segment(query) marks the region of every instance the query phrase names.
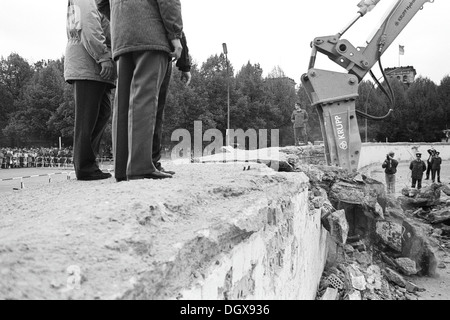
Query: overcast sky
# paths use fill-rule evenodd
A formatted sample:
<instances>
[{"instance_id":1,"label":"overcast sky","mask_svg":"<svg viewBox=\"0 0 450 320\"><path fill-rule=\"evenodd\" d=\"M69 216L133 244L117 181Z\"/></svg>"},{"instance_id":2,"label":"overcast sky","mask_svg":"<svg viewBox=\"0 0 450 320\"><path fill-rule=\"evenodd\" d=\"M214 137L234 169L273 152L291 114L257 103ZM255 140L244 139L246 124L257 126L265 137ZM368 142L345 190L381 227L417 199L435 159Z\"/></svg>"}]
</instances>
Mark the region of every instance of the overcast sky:
<instances>
[{"instance_id":1,"label":"overcast sky","mask_svg":"<svg viewBox=\"0 0 450 320\"><path fill-rule=\"evenodd\" d=\"M227 43L229 60L237 71L249 61L253 64L260 63L265 75L278 65L287 76L299 83L301 75L307 71L311 51L310 43L315 37L335 34L342 30L356 15L358 0L208 0L182 0L184 27L191 55L200 66L208 57L222 52L222 43ZM0 55L6 57L12 52L17 52L31 63L43 59L56 59L64 55L66 40L65 28L67 0L0 0ZM433 3L426 3L382 57L383 67L409 66L413 66L419 75L430 78L438 85L443 77L450 74L450 0L437 0ZM396 0L381 0L377 7L361 19L343 36L355 46L364 46L365 42L380 24L387 10ZM319 57L316 64L317 68L337 71L341 70L326 58ZM399 44L405 47L405 55L399 56ZM376 64L374 71L376 75L380 75Z\"/></svg>"}]
</instances>

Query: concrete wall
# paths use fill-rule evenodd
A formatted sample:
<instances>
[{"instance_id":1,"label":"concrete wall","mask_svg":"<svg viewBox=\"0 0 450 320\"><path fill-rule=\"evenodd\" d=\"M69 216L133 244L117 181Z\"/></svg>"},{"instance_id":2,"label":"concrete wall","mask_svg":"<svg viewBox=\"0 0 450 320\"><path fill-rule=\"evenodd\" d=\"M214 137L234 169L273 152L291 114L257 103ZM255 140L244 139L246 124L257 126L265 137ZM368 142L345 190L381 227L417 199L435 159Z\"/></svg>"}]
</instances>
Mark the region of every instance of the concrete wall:
<instances>
[{"instance_id":1,"label":"concrete wall","mask_svg":"<svg viewBox=\"0 0 450 320\"><path fill-rule=\"evenodd\" d=\"M361 154L359 162L359 167L360 169L372 164L379 163L381 164L384 160L388 152L391 151L395 152L395 158L399 161L412 161L415 157L415 149L422 153L422 159L425 160L428 158L428 154L427 150L432 147L441 153L440 154L443 161L450 160L450 144L446 143L362 143Z\"/></svg>"},{"instance_id":2,"label":"concrete wall","mask_svg":"<svg viewBox=\"0 0 450 320\"><path fill-rule=\"evenodd\" d=\"M247 239L222 256L205 272L206 276L194 286L183 291L175 298L199 300L206 299L289 299L310 300L315 299L318 287L326 262L328 233L321 227L320 216L320 210L311 208L308 193L308 178L303 174L298 174L300 179L305 185L304 190L293 196L281 198L269 208L263 208L257 205L249 206L246 216L257 216L264 212L268 215L267 224ZM436 143L432 144L400 143L385 144L377 143L365 143L362 147L359 169L375 163L382 163L388 151L395 151L398 161L412 161L416 149L423 153L425 160L428 149L432 147L439 151L443 160L450 160L450 144Z\"/></svg>"},{"instance_id":3,"label":"concrete wall","mask_svg":"<svg viewBox=\"0 0 450 320\"><path fill-rule=\"evenodd\" d=\"M214 265L207 270L205 279L189 289L182 292L177 298L198 300L203 299L269 299L273 300L282 299L314 300L326 261L327 249L327 231L321 227L320 216L320 209L309 209L308 178L303 174L296 174L303 182L305 187L301 192L292 197L284 197L273 203L271 207L262 208L257 206L249 206L246 216L261 215L262 212L267 214L268 223L250 237L238 245L230 252L221 256Z\"/></svg>"}]
</instances>

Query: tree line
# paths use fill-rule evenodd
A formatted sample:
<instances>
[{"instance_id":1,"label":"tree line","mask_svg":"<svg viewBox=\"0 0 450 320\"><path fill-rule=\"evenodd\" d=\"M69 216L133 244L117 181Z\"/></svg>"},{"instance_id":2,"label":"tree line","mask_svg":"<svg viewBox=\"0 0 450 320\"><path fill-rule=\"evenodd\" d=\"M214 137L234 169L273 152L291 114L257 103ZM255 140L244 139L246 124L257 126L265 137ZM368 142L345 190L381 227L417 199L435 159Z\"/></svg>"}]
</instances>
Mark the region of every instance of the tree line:
<instances>
[{"instance_id":1,"label":"tree line","mask_svg":"<svg viewBox=\"0 0 450 320\"><path fill-rule=\"evenodd\" d=\"M172 132L178 129L187 129L194 135L194 121L202 121L202 130L215 129L222 131L224 138L227 125L228 103L228 91L230 104L230 128L244 130L279 129L280 146L294 145L292 125L290 119L296 100L305 106L310 116L308 131L310 141L322 140L318 115L315 109L310 103L303 87L287 77L281 68L276 67L264 78L261 65L248 63L236 72L231 64L227 67L226 57L222 54L210 56L201 66L194 64L191 69L192 81L188 88L181 82L179 70L174 68L166 106L163 130L164 146L170 148L179 142L171 140ZM73 139L74 106L72 87L64 81L64 59L40 61L32 65L15 52L0 60L0 145L14 147L44 146L55 147L61 136L64 146L71 146ZM395 95L395 106L393 114L383 121L367 121L367 127L364 119L358 119L362 141L397 142L432 142L441 141L448 126L450 111L450 77L446 75L439 85L427 78L419 77L409 86L395 79L389 80ZM359 96L356 102L356 109L374 115L384 115L392 106L380 89L372 81L361 81L359 88ZM109 124L102 144L106 147L111 147L111 128Z\"/></svg>"}]
</instances>

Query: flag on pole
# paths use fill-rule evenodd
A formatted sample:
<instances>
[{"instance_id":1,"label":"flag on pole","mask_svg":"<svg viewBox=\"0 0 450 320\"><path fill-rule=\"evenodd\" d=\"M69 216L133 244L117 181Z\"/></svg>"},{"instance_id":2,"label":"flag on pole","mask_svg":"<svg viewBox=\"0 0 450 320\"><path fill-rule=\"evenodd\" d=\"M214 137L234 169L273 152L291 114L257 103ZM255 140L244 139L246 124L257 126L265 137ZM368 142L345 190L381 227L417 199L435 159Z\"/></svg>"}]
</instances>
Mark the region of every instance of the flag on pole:
<instances>
[{"instance_id":1,"label":"flag on pole","mask_svg":"<svg viewBox=\"0 0 450 320\"><path fill-rule=\"evenodd\" d=\"M404 55L404 46L400 45L399 46L399 55Z\"/></svg>"}]
</instances>

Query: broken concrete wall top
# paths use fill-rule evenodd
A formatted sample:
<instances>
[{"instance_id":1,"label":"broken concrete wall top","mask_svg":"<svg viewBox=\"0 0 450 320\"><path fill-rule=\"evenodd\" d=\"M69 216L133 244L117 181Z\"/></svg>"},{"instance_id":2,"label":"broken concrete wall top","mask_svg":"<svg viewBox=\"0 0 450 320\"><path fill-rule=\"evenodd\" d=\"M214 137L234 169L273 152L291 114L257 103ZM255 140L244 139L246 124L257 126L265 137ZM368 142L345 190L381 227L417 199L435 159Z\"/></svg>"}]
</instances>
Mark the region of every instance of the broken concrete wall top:
<instances>
[{"instance_id":1,"label":"broken concrete wall top","mask_svg":"<svg viewBox=\"0 0 450 320\"><path fill-rule=\"evenodd\" d=\"M163 180L141 180L117 183L112 179L91 182L69 181L44 185L38 188L29 188L16 193L1 194L0 239L0 297L4 299L111 299L132 296L133 288L137 288L145 274L145 281L149 285L141 297L149 299L163 299L176 296L180 290L199 280L202 270L215 263L217 255L228 252L247 239L254 233L276 222L276 216L267 212L271 202L293 197L308 190L307 178L301 173L277 173L262 164L200 164L178 165L170 168L177 172L173 179ZM78 277L82 290L68 290L67 281ZM258 207L261 211L249 210Z\"/></svg>"}]
</instances>

